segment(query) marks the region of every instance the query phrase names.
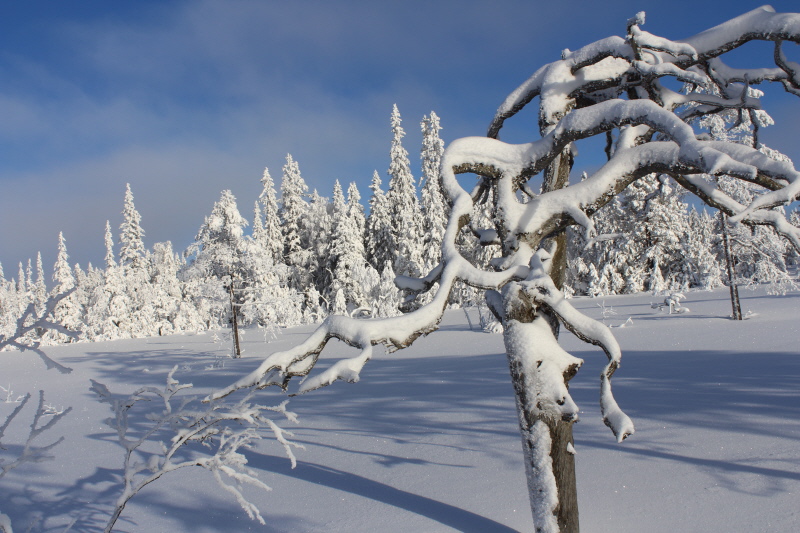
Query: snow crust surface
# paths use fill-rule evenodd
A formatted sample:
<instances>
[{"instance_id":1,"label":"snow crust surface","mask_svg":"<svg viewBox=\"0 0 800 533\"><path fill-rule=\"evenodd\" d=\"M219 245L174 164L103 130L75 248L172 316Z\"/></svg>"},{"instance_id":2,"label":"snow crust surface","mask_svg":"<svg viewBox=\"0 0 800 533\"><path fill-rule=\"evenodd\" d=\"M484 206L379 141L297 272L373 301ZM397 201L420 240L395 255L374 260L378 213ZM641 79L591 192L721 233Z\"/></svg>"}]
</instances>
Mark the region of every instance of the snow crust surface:
<instances>
[{"instance_id":1,"label":"snow crust surface","mask_svg":"<svg viewBox=\"0 0 800 533\"><path fill-rule=\"evenodd\" d=\"M259 527L198 468L175 472L144 489L127 507L116 530L216 533L220 531L315 532L507 532L532 530L516 412L501 335L470 331L462 311L447 311L439 331L398 352L386 355L377 347L373 362L362 370L359 384L339 383L290 400L288 407L299 415L299 425L287 426L307 448L297 452L298 465L294 471L277 442L265 440L248 455L248 463L273 490L269 493L247 492L264 514L268 526ZM618 445L603 424L597 402L598 376L609 360L601 350L562 332L562 348L586 362L568 390L582 412L574 433L582 531L589 533L701 531L715 533L738 531L788 532L800 530L798 498L800 487L800 359L799 294L773 297L743 291L743 309L751 318L737 324L727 319L730 309L726 291L685 293L690 313L671 315L651 310L650 303L664 299L647 295L604 297L617 313L611 327L633 319L625 328L612 328L624 354L624 364L614 376L615 396L637 425L635 435ZM170 368L178 363L177 377L203 395L256 368L266 352L298 345L313 328L289 329L267 344L255 329L245 336L243 359L229 360L223 369L204 370L221 348L205 334L73 345L47 349L49 355L74 369L69 376L45 370L43 361L29 353L2 352L0 383L21 394L44 389L49 403L74 409L51 435L67 437L52 451L53 461L21 466L2 479L0 510L23 532L39 512L42 531L61 531L74 519L73 531L99 531L120 491L115 479L123 454L103 420L110 414L89 390L89 378L105 383L114 392L129 393L143 385L160 386ZM323 367L357 354L357 350L332 342L319 357ZM578 298L569 301L581 312L600 320L597 300ZM11 451L26 427L12 426L6 434ZM263 403L273 404L284 398L276 388L263 390ZM0 417L14 407L0 402Z\"/></svg>"}]
</instances>

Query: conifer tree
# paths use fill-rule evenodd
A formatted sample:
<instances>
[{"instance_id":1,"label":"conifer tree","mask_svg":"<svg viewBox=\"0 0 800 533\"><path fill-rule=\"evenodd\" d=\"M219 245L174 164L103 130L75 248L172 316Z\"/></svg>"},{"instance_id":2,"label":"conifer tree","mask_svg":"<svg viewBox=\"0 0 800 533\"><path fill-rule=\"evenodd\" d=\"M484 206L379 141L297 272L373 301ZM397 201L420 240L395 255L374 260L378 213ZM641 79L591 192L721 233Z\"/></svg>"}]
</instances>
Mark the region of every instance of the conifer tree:
<instances>
[{"instance_id":1,"label":"conifer tree","mask_svg":"<svg viewBox=\"0 0 800 533\"><path fill-rule=\"evenodd\" d=\"M281 185L281 204L279 213L282 224L282 231L284 248L283 253L284 263L290 267L290 284L298 290L302 290L308 269L309 258L308 243L304 241L304 219L308 217L309 206L304 197L308 194L308 188L300 173L299 166L288 153L283 170Z\"/></svg>"},{"instance_id":2,"label":"conifer tree","mask_svg":"<svg viewBox=\"0 0 800 533\"><path fill-rule=\"evenodd\" d=\"M26 290L32 297L34 284L33 279L33 271L32 260L29 258L27 261L27 265L25 274L26 278L25 284Z\"/></svg>"},{"instance_id":3,"label":"conifer tree","mask_svg":"<svg viewBox=\"0 0 800 533\"><path fill-rule=\"evenodd\" d=\"M67 255L66 241L61 231L58 238L58 249L56 261L54 267L53 280L55 284L52 294L56 295L67 291L75 286L75 279L68 261L69 256Z\"/></svg>"},{"instance_id":4,"label":"conifer tree","mask_svg":"<svg viewBox=\"0 0 800 533\"><path fill-rule=\"evenodd\" d=\"M144 231L141 226L141 216L135 207L133 195L131 189L130 184L126 184L126 191L124 199L123 216L123 222L120 227L120 264L126 271L139 270L144 268L144 264L145 248L143 242Z\"/></svg>"},{"instance_id":5,"label":"conifer tree","mask_svg":"<svg viewBox=\"0 0 800 533\"><path fill-rule=\"evenodd\" d=\"M423 270L426 274L441 261L441 244L447 220L448 213L441 189L440 168L442 155L444 151L444 143L439 136L440 125L438 116L431 110L430 116L424 116L421 125L423 136L421 155L422 165L422 178L421 205L422 215L422 233L424 237L422 257L423 261Z\"/></svg>"},{"instance_id":6,"label":"conifer tree","mask_svg":"<svg viewBox=\"0 0 800 533\"><path fill-rule=\"evenodd\" d=\"M153 296L152 303L153 307L154 321L151 335L165 335L179 331L176 322L182 296L182 292L178 276L180 264L174 252L170 241L154 244L153 252L150 256L150 284L152 288Z\"/></svg>"},{"instance_id":7,"label":"conifer tree","mask_svg":"<svg viewBox=\"0 0 800 533\"><path fill-rule=\"evenodd\" d=\"M17 292L22 295L27 295L26 282L26 277L23 264L20 260L18 267L17 288Z\"/></svg>"},{"instance_id":8,"label":"conifer tree","mask_svg":"<svg viewBox=\"0 0 800 533\"><path fill-rule=\"evenodd\" d=\"M117 281L121 283L124 303L118 297L115 304L123 315L116 315L120 335L124 337L140 337L149 335L154 319L152 305L152 288L149 283L148 262L147 253L143 241L144 232L141 226L141 214L136 210L130 184L126 184L126 189L123 208L123 222L120 226L119 272Z\"/></svg>"},{"instance_id":9,"label":"conifer tree","mask_svg":"<svg viewBox=\"0 0 800 533\"><path fill-rule=\"evenodd\" d=\"M132 304L122 271L115 258L114 245L110 222L106 221L104 240L106 251L104 259L105 265L105 272L103 278L103 292L95 295L93 304L90 312L89 335L98 340L110 340L130 337Z\"/></svg>"},{"instance_id":10,"label":"conifer tree","mask_svg":"<svg viewBox=\"0 0 800 533\"><path fill-rule=\"evenodd\" d=\"M360 307L366 304L366 300L363 288L354 278L355 269L362 266L365 262L365 255L362 235L359 231L357 217L351 216L350 205L346 205L340 183L336 180L334 190L332 208L332 237L330 255L330 262L332 274L332 280L327 297L329 301L339 298L337 291L341 290L345 311L348 306L354 307ZM341 305L334 303L334 307L338 307L341 312Z\"/></svg>"},{"instance_id":11,"label":"conifer tree","mask_svg":"<svg viewBox=\"0 0 800 533\"><path fill-rule=\"evenodd\" d=\"M105 263L106 270L108 270L116 267L117 265L115 258L113 238L111 230L110 221L107 220L105 229L104 240L106 251L104 259Z\"/></svg>"},{"instance_id":12,"label":"conifer tree","mask_svg":"<svg viewBox=\"0 0 800 533\"><path fill-rule=\"evenodd\" d=\"M242 281L244 272L244 258L246 247L244 236L244 228L249 224L239 213L235 198L230 190L223 190L220 198L214 205L211 212L199 230L195 240L197 252L195 263L201 266L210 277L220 280L227 286L233 278Z\"/></svg>"},{"instance_id":13,"label":"conifer tree","mask_svg":"<svg viewBox=\"0 0 800 533\"><path fill-rule=\"evenodd\" d=\"M36 281L34 285L33 294L37 307L37 312L43 311L47 298L47 292L42 257L41 252L37 252L36 273Z\"/></svg>"},{"instance_id":14,"label":"conifer tree","mask_svg":"<svg viewBox=\"0 0 800 533\"><path fill-rule=\"evenodd\" d=\"M364 235L366 224L366 219L364 213L364 208L361 202L361 196L359 191L355 182L351 182L348 187L347 196L347 212L353 223L362 243L362 247L363 249Z\"/></svg>"},{"instance_id":15,"label":"conifer tree","mask_svg":"<svg viewBox=\"0 0 800 533\"><path fill-rule=\"evenodd\" d=\"M266 239L264 233L264 225L262 212L258 201L254 202L253 217L252 239L258 246L262 246L266 245Z\"/></svg>"},{"instance_id":16,"label":"conifer tree","mask_svg":"<svg viewBox=\"0 0 800 533\"><path fill-rule=\"evenodd\" d=\"M716 253L719 248L719 238L716 220L704 209L701 213L692 208L689 214L689 224L688 241L685 247L687 255L684 260L684 267L690 269L694 278L692 285L703 290L710 290L724 285L725 274Z\"/></svg>"},{"instance_id":17,"label":"conifer tree","mask_svg":"<svg viewBox=\"0 0 800 533\"><path fill-rule=\"evenodd\" d=\"M391 263L387 262L384 267L381 273L378 293L378 297L375 302L376 306L373 316L382 318L396 316L401 314L400 310L401 298L400 292L395 285L395 274L392 268Z\"/></svg>"},{"instance_id":18,"label":"conifer tree","mask_svg":"<svg viewBox=\"0 0 800 533\"><path fill-rule=\"evenodd\" d=\"M411 173L408 153L402 145L402 139L405 133L401 125L401 118L398 108L394 104L391 119L392 140L390 154L390 164L388 172L390 178L387 196L391 215L392 233L396 247L393 251L393 266L397 274L409 276L420 276L422 261L421 231L420 227L421 215L415 181Z\"/></svg>"},{"instance_id":19,"label":"conifer tree","mask_svg":"<svg viewBox=\"0 0 800 533\"><path fill-rule=\"evenodd\" d=\"M302 237L303 242L307 243L305 270L296 278L303 281L300 291L313 284L316 289L329 304L328 310L332 302L328 297L328 289L332 281L331 242L333 238L332 231L332 203L315 190L311 194L307 216L301 221L303 230Z\"/></svg>"},{"instance_id":20,"label":"conifer tree","mask_svg":"<svg viewBox=\"0 0 800 533\"><path fill-rule=\"evenodd\" d=\"M238 309L244 301L244 291L248 288L249 279L246 261L247 243L244 237L244 229L248 223L239 213L235 198L230 190L224 190L200 228L190 251L195 254L191 266L183 273L189 280L187 287L188 296L195 302L201 316L206 316L206 327L219 326L231 323L235 325L238 318Z\"/></svg>"},{"instance_id":21,"label":"conifer tree","mask_svg":"<svg viewBox=\"0 0 800 533\"><path fill-rule=\"evenodd\" d=\"M283 263L284 246L281 221L279 215L279 208L274 183L267 168L265 168L261 181L262 185L262 191L258 199L261 209L262 218L260 218L260 225L263 230L261 237L261 246L266 248L275 264ZM299 169L297 172L299 177Z\"/></svg>"},{"instance_id":22,"label":"conifer tree","mask_svg":"<svg viewBox=\"0 0 800 533\"><path fill-rule=\"evenodd\" d=\"M76 280L68 261L69 257L67 253L66 243L63 233L59 232L58 250L52 278L55 284L51 292L53 296L66 292L76 287ZM53 322L73 331L80 331L82 311L74 293L59 302L52 312ZM49 343L67 342L72 338L56 330L48 330L45 334L45 341Z\"/></svg>"},{"instance_id":23,"label":"conifer tree","mask_svg":"<svg viewBox=\"0 0 800 533\"><path fill-rule=\"evenodd\" d=\"M377 171L374 171L370 187L372 194L370 201L370 213L366 221L365 242L366 257L371 266L379 272L383 271L385 265L394 261L395 242L391 227L391 216L388 199L381 188L381 180Z\"/></svg>"}]
</instances>

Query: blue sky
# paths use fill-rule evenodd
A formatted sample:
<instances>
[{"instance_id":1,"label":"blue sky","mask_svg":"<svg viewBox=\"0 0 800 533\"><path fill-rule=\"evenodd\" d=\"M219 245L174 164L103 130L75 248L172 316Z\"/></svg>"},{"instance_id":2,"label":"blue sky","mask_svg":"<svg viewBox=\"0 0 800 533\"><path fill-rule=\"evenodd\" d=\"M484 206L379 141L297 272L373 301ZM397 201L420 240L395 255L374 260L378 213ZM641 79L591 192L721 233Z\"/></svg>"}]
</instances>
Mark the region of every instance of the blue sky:
<instances>
[{"instance_id":1,"label":"blue sky","mask_svg":"<svg viewBox=\"0 0 800 533\"><path fill-rule=\"evenodd\" d=\"M16 275L17 263L42 252L48 277L54 260L58 231L64 232L72 262L102 264L105 220L119 228L125 183L130 181L148 245L170 239L179 252L189 243L223 189L233 190L243 214L250 220L264 166L278 183L286 154L292 153L309 185L329 197L335 179L358 182L365 202L373 169L386 176L390 138L389 115L393 103L399 106L407 134L405 142L418 176L419 120L433 109L441 117L445 142L466 135L482 135L501 100L540 65L558 58L563 48L575 49L605 36L624 34L626 20L640 10L647 11L647 31L678 40L759 6L751 2L669 1L415 1L246 1L3 1L0 5L0 259L8 279ZM765 135L766 142L800 160L800 150L794 147L800 105L773 85L767 108L780 123ZM536 117L528 115L504 132L508 141L532 141ZM752 67L770 62L771 49L766 47L758 63L746 52L739 58ZM778 11L798 10L797 1L771 2Z\"/></svg>"}]
</instances>

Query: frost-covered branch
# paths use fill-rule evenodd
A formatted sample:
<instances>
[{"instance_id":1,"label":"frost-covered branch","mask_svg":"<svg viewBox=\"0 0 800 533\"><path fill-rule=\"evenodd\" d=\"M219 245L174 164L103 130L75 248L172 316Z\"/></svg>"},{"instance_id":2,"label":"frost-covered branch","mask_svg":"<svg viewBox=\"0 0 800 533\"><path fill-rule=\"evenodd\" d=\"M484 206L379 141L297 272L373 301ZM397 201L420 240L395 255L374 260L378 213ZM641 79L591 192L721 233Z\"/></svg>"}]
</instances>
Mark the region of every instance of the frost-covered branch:
<instances>
[{"instance_id":1,"label":"frost-covered branch","mask_svg":"<svg viewBox=\"0 0 800 533\"><path fill-rule=\"evenodd\" d=\"M612 37L592 43L573 52L566 50L560 60L541 67L524 83L509 95L498 109L488 131L488 137L496 138L505 121L515 115L536 98L540 98L540 116L545 124L555 124L569 106L564 103L572 99L579 106L617 97L639 87L660 100L663 88L657 78L668 76L694 83L704 84L703 65L710 64L725 84L749 79L750 83L769 81L781 82L790 92L800 89L796 65L784 59L780 52L780 47L776 47L775 62L778 68L753 70L734 70L726 68L718 57L753 40L773 41L779 44L784 41L800 42L800 18L795 14L775 13L771 7L764 6L687 39L675 41L652 35L638 28L644 23L644 17L635 17L629 21L627 39Z\"/></svg>"},{"instance_id":2,"label":"frost-covered branch","mask_svg":"<svg viewBox=\"0 0 800 533\"><path fill-rule=\"evenodd\" d=\"M541 250L533 257L531 275L526 281L521 283L523 290L533 298L536 302L547 306L572 333L585 342L601 347L606 354L609 361L601 373L601 396L600 401L603 420L620 442L635 432L631 419L618 407L611 391L610 379L620 364L622 355L618 343L607 326L577 311L564 297L562 291L558 290L546 271L543 262L550 259L548 251Z\"/></svg>"},{"instance_id":3,"label":"frost-covered branch","mask_svg":"<svg viewBox=\"0 0 800 533\"><path fill-rule=\"evenodd\" d=\"M93 380L91 389L105 402L110 404L115 416L105 422L117 432L118 441L124 450L123 473L123 488L105 530L110 532L127 504L141 489L168 473L188 466L199 466L210 471L221 488L233 496L250 518L266 524L257 507L246 499L240 490L241 484L246 483L268 491L270 487L258 480L254 471L246 466L247 460L240 450L246 449L262 438L263 429L267 429L282 446L293 467L297 464L292 449L303 446L288 439L294 435L264 415L264 410L279 413L291 421L296 423L296 415L286 409L287 401L272 407L251 403L253 393L245 395L239 402L214 402L204 405L194 396L177 397L180 392L192 388L192 384L181 384L173 377L177 366L169 372L164 389L146 387L138 390L126 398L116 398L105 385ZM137 437L129 438L129 412L140 402L158 400L163 406L160 412L145 415L151 426Z\"/></svg>"},{"instance_id":4,"label":"frost-covered branch","mask_svg":"<svg viewBox=\"0 0 800 533\"><path fill-rule=\"evenodd\" d=\"M643 31L644 12L627 22L625 37L609 37L575 51L565 50L560 59L540 68L501 103L485 137L467 137L453 141L441 156L440 186L451 209L441 246L441 264L423 279L397 278L396 286L415 294L439 286L429 303L404 316L382 319L357 320L346 316L331 316L299 346L269 355L255 371L205 399L212 402L242 388L287 387L292 377L301 377L300 394L341 380L355 382L379 343L391 351L409 346L416 338L436 330L455 282L486 290L486 302L504 327L504 339L518 407L536 530L550 532L559 530L559 487L554 487L556 455L563 459L578 412L566 385L583 363L559 347L557 334L560 323L586 342L602 347L609 359L601 375L601 406L603 419L620 441L634 432L633 424L614 401L609 380L620 364L620 348L608 328L576 311L561 294L565 233L569 226L582 226L590 243L596 231L592 217L635 181L653 175L668 176L712 206L730 215L731 222L772 226L800 249L800 231L774 208L800 198L800 175L790 162L773 160L758 140L758 128L768 125L760 108L761 92L750 88L754 83L779 82L792 92L800 88L800 66L786 57L782 42L800 42L800 14L778 14L766 5L685 40L672 40ZM752 40L775 41L774 67L732 70L722 59L724 54ZM603 135L607 162L579 182L569 183L577 141ZM538 135L530 142L512 145L497 138L504 123L537 99ZM750 147L732 142L733 134L715 141L700 123L723 116L739 116L734 128L750 128ZM332 337L358 349L357 355L339 360L320 373L312 373L322 351ZM717 185L721 176L746 181L764 189L753 197L740 202ZM498 256L477 261L460 246L467 227L482 244L500 245ZM455 177L468 172L477 175L474 187L466 190ZM670 80L682 81L690 89L679 94ZM653 195L665 194L661 187Z\"/></svg>"},{"instance_id":5,"label":"frost-covered branch","mask_svg":"<svg viewBox=\"0 0 800 533\"><path fill-rule=\"evenodd\" d=\"M44 391L39 391L39 402L31 422L29 430L21 451L16 457L3 457L7 449L4 445L3 440L6 431L25 408L31 397L30 392L15 400L16 407L7 416L0 429L0 480L4 477L7 473L25 463L38 463L54 459L50 452L64 440L63 436L47 444L39 445L35 442L42 434L50 430L60 421L69 414L72 408L62 409L55 413L45 402ZM0 512L0 532L9 533L13 531L10 517Z\"/></svg>"},{"instance_id":6,"label":"frost-covered branch","mask_svg":"<svg viewBox=\"0 0 800 533\"><path fill-rule=\"evenodd\" d=\"M29 431L19 456L11 460L0 458L0 479L5 476L8 472L24 463L36 463L54 459L49 452L64 440L63 436L48 444L39 446L34 441L45 432L51 429L70 412L71 408L64 409L57 413L53 414L45 403L44 391L39 391L39 402L31 422ZM0 429L0 451L5 450L2 441L6 430L26 406L32 395L26 393L7 417Z\"/></svg>"},{"instance_id":7,"label":"frost-covered branch","mask_svg":"<svg viewBox=\"0 0 800 533\"><path fill-rule=\"evenodd\" d=\"M643 13L628 21L627 39L612 37L562 55L562 59L541 68L504 101L490 127L489 137L468 137L451 142L442 157L441 184L452 212L442 242L442 263L423 279L397 278L397 286L414 293L429 290L437 281L440 287L430 303L404 316L387 319L358 320L340 316L329 317L305 342L289 350L272 354L254 372L208 397L217 399L243 387L287 386L291 377L304 377L300 393L341 380L356 382L364 365L372 356L373 345L384 344L391 350L407 347L417 338L436 329L453 283L460 280L471 286L494 291L529 278L531 258L545 240L576 224L584 227L589 239L595 234L591 216L634 181L653 173L668 174L708 203L729 213L734 221L770 225L800 245L798 230L785 223L770 208L796 199L800 193L798 174L791 164L775 161L752 148L703 139L676 109L691 104L705 113L736 108L749 113L760 104L745 88L729 87L728 80L753 75L754 81L781 81L779 72L794 72L794 66L780 56L778 70L745 73L727 69L718 57L750 40L800 41L800 16L775 14L768 8L760 8L689 39L677 42L642 31ZM619 131L616 144L608 149L609 161L580 183L537 194L529 193L528 180L551 169L574 141ZM481 241L502 246L502 255L485 268L473 265L460 252L456 241L463 226L471 226L473 210L492 196L492 227L480 229ZM505 121L538 97L541 138L526 144L508 144L494 138ZM747 205L741 205L717 188L710 177L728 175L766 187L768 191ZM358 355L339 361L319 375L309 376L321 352L332 337L358 349ZM695 84L716 84L720 94L676 94L658 81L666 75ZM455 175L468 172L480 176L474 189L468 193L458 182ZM521 189L530 199L523 204L516 196Z\"/></svg>"},{"instance_id":8,"label":"frost-covered branch","mask_svg":"<svg viewBox=\"0 0 800 533\"><path fill-rule=\"evenodd\" d=\"M49 319L58 304L74 292L74 288L62 293L52 296L45 302L44 309L41 313L37 313L35 303L31 301L17 320L15 331L8 335L0 335L0 351L7 347L15 348L21 351L30 350L37 354L49 369L55 368L62 373L70 373L72 369L63 365L49 357L40 347L40 341L30 338L30 333L40 330L48 329L58 331L71 338L77 339L80 333L71 331Z\"/></svg>"}]
</instances>

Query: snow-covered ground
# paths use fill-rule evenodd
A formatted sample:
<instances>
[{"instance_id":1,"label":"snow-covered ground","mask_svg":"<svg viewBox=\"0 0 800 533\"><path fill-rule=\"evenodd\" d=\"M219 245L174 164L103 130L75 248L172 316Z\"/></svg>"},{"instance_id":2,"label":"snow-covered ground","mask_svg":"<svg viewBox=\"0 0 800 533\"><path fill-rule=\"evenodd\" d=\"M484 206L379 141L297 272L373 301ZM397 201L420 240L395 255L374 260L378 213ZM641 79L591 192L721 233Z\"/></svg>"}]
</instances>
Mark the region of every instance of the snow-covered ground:
<instances>
[{"instance_id":1,"label":"snow-covered ground","mask_svg":"<svg viewBox=\"0 0 800 533\"><path fill-rule=\"evenodd\" d=\"M532 530L516 416L501 336L469 330L463 311L448 311L440 330L399 353L379 356L365 367L360 384L337 384L290 400L289 407L300 416L294 438L303 444L294 471L275 440L264 440L247 457L272 492L245 489L247 497L261 508L268 526L251 521L202 468L191 468L171 473L143 490L126 508L115 532L177 532L262 531L273 532L528 531ZM619 445L599 418L599 374L606 359L602 352L563 332L564 347L587 362L572 383L571 392L583 411L575 430L581 526L583 532L766 531L800 531L800 295L768 296L743 290L743 310L751 316L741 324L730 321L727 291L689 293L684 303L692 312L673 316L650 308L659 298L643 295L571 300L580 309L599 320L604 314L599 304L605 301L607 324L617 326L632 318L626 327L613 329L623 350L623 363L613 380L617 401L636 423L636 434ZM72 531L101 531L118 493L122 451L104 420L112 413L89 391L90 378L105 383L113 392L128 393L143 385L162 385L171 366L180 365L176 377L202 393L224 386L254 368L265 354L298 343L311 328L290 329L267 343L257 329L246 333L244 358L226 361L224 369L207 370L216 356L228 350L204 334L64 346L47 349L50 355L75 370L67 376L48 370L33 353L0 353L0 384L19 394L44 389L49 404L74 410L40 440L44 444L63 434L66 439L52 451L53 461L23 465L0 480L0 510L10 516L17 531L38 530L57 532L73 521ZM33 412L28 408L6 433L2 458L16 454ZM322 357L352 355L353 351L340 343L329 346ZM264 390L259 401L277 405L284 397L278 390ZM0 424L15 406L0 403Z\"/></svg>"}]
</instances>

